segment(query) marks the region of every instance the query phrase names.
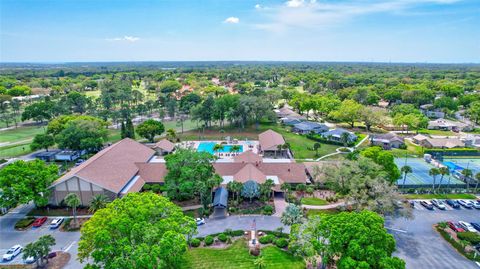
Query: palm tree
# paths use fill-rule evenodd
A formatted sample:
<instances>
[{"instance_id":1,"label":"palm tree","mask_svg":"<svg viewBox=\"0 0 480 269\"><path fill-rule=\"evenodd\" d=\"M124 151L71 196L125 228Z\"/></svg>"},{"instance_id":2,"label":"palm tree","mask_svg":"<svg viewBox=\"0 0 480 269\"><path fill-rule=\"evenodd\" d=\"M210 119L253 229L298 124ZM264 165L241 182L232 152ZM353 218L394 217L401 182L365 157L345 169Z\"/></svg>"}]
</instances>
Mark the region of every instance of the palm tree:
<instances>
[{"instance_id":1,"label":"palm tree","mask_svg":"<svg viewBox=\"0 0 480 269\"><path fill-rule=\"evenodd\" d=\"M432 189L433 193L435 193L435 187L437 174L438 176L440 173L438 168L431 168L429 172L429 175L432 176L433 180Z\"/></svg>"},{"instance_id":2,"label":"palm tree","mask_svg":"<svg viewBox=\"0 0 480 269\"><path fill-rule=\"evenodd\" d=\"M235 192L236 196L237 204L240 196L240 193L243 187L243 184L239 182L235 181L234 181L232 185L234 186L232 186L233 188L234 193Z\"/></svg>"},{"instance_id":3,"label":"palm tree","mask_svg":"<svg viewBox=\"0 0 480 269\"><path fill-rule=\"evenodd\" d=\"M321 144L317 142L315 144L314 142L313 149L315 150L316 154L317 158L318 156L318 150L321 146Z\"/></svg>"},{"instance_id":4,"label":"palm tree","mask_svg":"<svg viewBox=\"0 0 480 269\"><path fill-rule=\"evenodd\" d=\"M464 177L465 181L467 185L467 192L469 191L470 179L470 178L473 174L472 170L470 169L463 169L465 170L461 170L463 171L461 172Z\"/></svg>"},{"instance_id":5,"label":"palm tree","mask_svg":"<svg viewBox=\"0 0 480 269\"><path fill-rule=\"evenodd\" d=\"M340 139L341 143L345 146L343 147L347 147L348 145L348 143L350 139L350 133L347 132L343 132L341 135Z\"/></svg>"},{"instance_id":6,"label":"palm tree","mask_svg":"<svg viewBox=\"0 0 480 269\"><path fill-rule=\"evenodd\" d=\"M439 172L441 176L440 181L438 187L439 192L440 190L443 179L445 175L449 175L450 173L449 169L446 167L440 167L439 170Z\"/></svg>"},{"instance_id":7,"label":"palm tree","mask_svg":"<svg viewBox=\"0 0 480 269\"><path fill-rule=\"evenodd\" d=\"M92 212L92 213L97 211L97 210L105 208L109 200L107 196L103 194L97 194L99 195L95 195L90 202L90 204L89 211Z\"/></svg>"},{"instance_id":8,"label":"palm tree","mask_svg":"<svg viewBox=\"0 0 480 269\"><path fill-rule=\"evenodd\" d=\"M170 130L169 128L166 132L167 138L171 141L175 141L177 137L177 135L175 129L170 128Z\"/></svg>"},{"instance_id":9,"label":"palm tree","mask_svg":"<svg viewBox=\"0 0 480 269\"><path fill-rule=\"evenodd\" d=\"M401 168L401 172L404 174L403 181L403 187L405 187L406 179L408 173L412 173L412 168L410 166L406 165Z\"/></svg>"},{"instance_id":10,"label":"palm tree","mask_svg":"<svg viewBox=\"0 0 480 269\"><path fill-rule=\"evenodd\" d=\"M300 192L300 195L302 199L304 195L304 193L307 187L306 184L300 184L296 186L296 191L299 192Z\"/></svg>"},{"instance_id":11,"label":"palm tree","mask_svg":"<svg viewBox=\"0 0 480 269\"><path fill-rule=\"evenodd\" d=\"M221 144L215 144L213 148L213 151L218 151L223 150L224 146Z\"/></svg>"},{"instance_id":12,"label":"palm tree","mask_svg":"<svg viewBox=\"0 0 480 269\"><path fill-rule=\"evenodd\" d=\"M277 145L277 150L275 152L275 159L277 157L277 153L283 149L283 145Z\"/></svg>"},{"instance_id":13,"label":"palm tree","mask_svg":"<svg viewBox=\"0 0 480 269\"><path fill-rule=\"evenodd\" d=\"M274 186L275 185L273 180L272 179L268 179L262 184L261 185L262 187L265 192L268 193L268 197L271 198L273 193L272 190L272 189Z\"/></svg>"},{"instance_id":14,"label":"palm tree","mask_svg":"<svg viewBox=\"0 0 480 269\"><path fill-rule=\"evenodd\" d=\"M480 172L476 174L475 177L476 181L475 188L474 192L475 190L475 193L477 193L477 189L480 182Z\"/></svg>"},{"instance_id":15,"label":"palm tree","mask_svg":"<svg viewBox=\"0 0 480 269\"><path fill-rule=\"evenodd\" d=\"M228 191L231 193L232 193L232 199L236 200L235 199L235 188L234 190L235 186L234 185L235 181L232 181L228 182L226 186Z\"/></svg>"},{"instance_id":16,"label":"palm tree","mask_svg":"<svg viewBox=\"0 0 480 269\"><path fill-rule=\"evenodd\" d=\"M266 262L264 257L262 256L257 257L254 261L254 265L257 266L255 267L261 269L266 267Z\"/></svg>"},{"instance_id":17,"label":"palm tree","mask_svg":"<svg viewBox=\"0 0 480 269\"><path fill-rule=\"evenodd\" d=\"M241 149L240 145L234 145L230 148L230 152L239 152Z\"/></svg>"},{"instance_id":18,"label":"palm tree","mask_svg":"<svg viewBox=\"0 0 480 269\"><path fill-rule=\"evenodd\" d=\"M74 224L77 224L76 211L77 207L79 206L81 202L78 196L74 193L69 193L64 199L65 202L68 207L72 208L72 212L74 220Z\"/></svg>"}]
</instances>

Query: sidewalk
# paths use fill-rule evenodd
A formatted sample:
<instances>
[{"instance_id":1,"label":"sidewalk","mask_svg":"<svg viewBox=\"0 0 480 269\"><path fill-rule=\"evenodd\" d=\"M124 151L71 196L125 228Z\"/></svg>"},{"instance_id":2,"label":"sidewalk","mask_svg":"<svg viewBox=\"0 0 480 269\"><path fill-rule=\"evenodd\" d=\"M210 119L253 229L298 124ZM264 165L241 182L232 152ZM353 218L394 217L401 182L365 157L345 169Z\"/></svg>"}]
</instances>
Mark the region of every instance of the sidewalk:
<instances>
[{"instance_id":1,"label":"sidewalk","mask_svg":"<svg viewBox=\"0 0 480 269\"><path fill-rule=\"evenodd\" d=\"M321 210L333 209L338 207L346 205L345 204L345 202L337 202L337 203L326 205L321 206L309 205L302 205L302 208L308 209Z\"/></svg>"}]
</instances>

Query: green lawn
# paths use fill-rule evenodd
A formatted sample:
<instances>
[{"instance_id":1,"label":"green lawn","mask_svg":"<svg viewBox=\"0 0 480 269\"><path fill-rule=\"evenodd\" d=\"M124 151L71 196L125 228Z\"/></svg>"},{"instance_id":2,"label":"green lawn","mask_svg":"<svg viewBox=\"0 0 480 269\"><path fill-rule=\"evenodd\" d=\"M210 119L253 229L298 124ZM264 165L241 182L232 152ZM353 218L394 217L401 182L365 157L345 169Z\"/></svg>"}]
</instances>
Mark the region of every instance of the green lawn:
<instances>
[{"instance_id":1,"label":"green lawn","mask_svg":"<svg viewBox=\"0 0 480 269\"><path fill-rule=\"evenodd\" d=\"M472 194L464 194L458 193L460 194L408 194L403 196L407 199L476 199L476 196Z\"/></svg>"},{"instance_id":2,"label":"green lawn","mask_svg":"<svg viewBox=\"0 0 480 269\"><path fill-rule=\"evenodd\" d=\"M10 142L11 143L33 139L33 136L44 132L44 126L23 126L15 129L11 129L3 131L0 132L0 143Z\"/></svg>"},{"instance_id":3,"label":"green lawn","mask_svg":"<svg viewBox=\"0 0 480 269\"><path fill-rule=\"evenodd\" d=\"M456 135L458 134L451 131L434 130L424 129L420 129L418 132L422 134L438 135L442 135L449 136Z\"/></svg>"},{"instance_id":4,"label":"green lawn","mask_svg":"<svg viewBox=\"0 0 480 269\"><path fill-rule=\"evenodd\" d=\"M342 211L340 211L336 209L331 209L319 210L309 209L307 212L307 217L318 216L327 215L331 215L340 213Z\"/></svg>"},{"instance_id":5,"label":"green lawn","mask_svg":"<svg viewBox=\"0 0 480 269\"><path fill-rule=\"evenodd\" d=\"M249 254L245 240L237 240L229 247L225 249L201 248L197 248L189 250L186 256L186 262L182 268L194 268L198 269L205 268L217 268L221 269L238 268L256 268L253 264L255 257ZM261 253L265 258L266 264L266 268L283 268L296 269L305 268L305 264L303 260L294 256L274 246L269 246L262 249Z\"/></svg>"},{"instance_id":6,"label":"green lawn","mask_svg":"<svg viewBox=\"0 0 480 269\"><path fill-rule=\"evenodd\" d=\"M318 198L312 197L304 197L303 199L302 197L301 203L305 205L327 205L329 204L326 200Z\"/></svg>"},{"instance_id":7,"label":"green lawn","mask_svg":"<svg viewBox=\"0 0 480 269\"><path fill-rule=\"evenodd\" d=\"M406 139L405 140L405 144L407 147L407 149L392 149L391 151L394 156L399 157L405 157L406 153L408 155L415 155L420 157L423 156L423 149L422 147L415 144Z\"/></svg>"}]
</instances>

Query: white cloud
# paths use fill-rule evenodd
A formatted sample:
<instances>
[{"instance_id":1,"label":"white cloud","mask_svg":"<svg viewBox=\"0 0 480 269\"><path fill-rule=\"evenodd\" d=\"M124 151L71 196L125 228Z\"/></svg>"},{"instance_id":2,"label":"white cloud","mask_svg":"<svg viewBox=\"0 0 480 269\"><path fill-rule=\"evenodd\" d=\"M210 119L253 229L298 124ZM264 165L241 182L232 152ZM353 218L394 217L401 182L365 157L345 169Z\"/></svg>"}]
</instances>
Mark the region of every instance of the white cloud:
<instances>
[{"instance_id":1,"label":"white cloud","mask_svg":"<svg viewBox=\"0 0 480 269\"><path fill-rule=\"evenodd\" d=\"M139 37L129 36L124 36L122 37L108 38L105 40L110 41L120 41L135 42L140 40L140 38Z\"/></svg>"},{"instance_id":2,"label":"white cloud","mask_svg":"<svg viewBox=\"0 0 480 269\"><path fill-rule=\"evenodd\" d=\"M230 17L226 19L225 18L224 23L236 24L240 22L240 19L236 17Z\"/></svg>"},{"instance_id":3,"label":"white cloud","mask_svg":"<svg viewBox=\"0 0 480 269\"><path fill-rule=\"evenodd\" d=\"M452 4L463 0L380 0L368 2L364 1L349 0L334 2L327 2L312 0L289 0L280 5L268 8L268 12L264 12L267 21L263 23L255 25L256 28L277 32L281 32L291 28L315 28L332 26L355 18L361 16L378 13L404 13L413 9L423 4L444 5Z\"/></svg>"},{"instance_id":4,"label":"white cloud","mask_svg":"<svg viewBox=\"0 0 480 269\"><path fill-rule=\"evenodd\" d=\"M260 4L256 4L255 7L255 9L262 9L263 8Z\"/></svg>"}]
</instances>

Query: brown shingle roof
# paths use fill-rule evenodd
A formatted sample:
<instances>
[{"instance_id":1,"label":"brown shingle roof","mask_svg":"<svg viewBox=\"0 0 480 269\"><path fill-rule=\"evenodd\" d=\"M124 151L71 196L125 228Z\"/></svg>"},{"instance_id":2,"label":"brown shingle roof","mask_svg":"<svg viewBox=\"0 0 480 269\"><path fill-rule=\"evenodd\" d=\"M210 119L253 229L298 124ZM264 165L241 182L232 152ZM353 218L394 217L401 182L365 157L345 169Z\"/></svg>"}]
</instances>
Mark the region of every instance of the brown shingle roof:
<instances>
[{"instance_id":1,"label":"brown shingle roof","mask_svg":"<svg viewBox=\"0 0 480 269\"><path fill-rule=\"evenodd\" d=\"M153 148L159 148L166 151L171 152L175 148L175 144L166 139L163 139L161 140L155 144Z\"/></svg>"},{"instance_id":2,"label":"brown shingle roof","mask_svg":"<svg viewBox=\"0 0 480 269\"><path fill-rule=\"evenodd\" d=\"M263 151L268 150L278 150L277 146L285 144L285 141L283 137L278 133L270 129L260 134L259 135L259 143Z\"/></svg>"},{"instance_id":3,"label":"brown shingle roof","mask_svg":"<svg viewBox=\"0 0 480 269\"><path fill-rule=\"evenodd\" d=\"M57 180L52 186L56 185L61 182L65 181L75 176L111 191L118 194L122 188L138 173L138 168L134 163L141 162L146 162L156 153L148 147L131 139L126 138L102 150L86 161L73 169Z\"/></svg>"},{"instance_id":4,"label":"brown shingle roof","mask_svg":"<svg viewBox=\"0 0 480 269\"><path fill-rule=\"evenodd\" d=\"M263 175L268 176L277 176L281 182L290 183L306 183L305 165L298 163L266 163L260 162L262 163L249 164L251 163L214 163L213 165L217 174L221 176L234 176L234 180L236 174L247 165L252 166L260 171Z\"/></svg>"},{"instance_id":5,"label":"brown shingle roof","mask_svg":"<svg viewBox=\"0 0 480 269\"><path fill-rule=\"evenodd\" d=\"M252 164L248 163L235 174L233 176L234 180L238 182L244 183L250 180L252 180L260 184L264 183L266 180L266 175L264 174L257 168Z\"/></svg>"},{"instance_id":6,"label":"brown shingle roof","mask_svg":"<svg viewBox=\"0 0 480 269\"><path fill-rule=\"evenodd\" d=\"M147 183L160 183L164 182L164 177L165 177L167 173L167 169L165 163L136 163L137 168L138 167L139 171L138 173L143 180Z\"/></svg>"},{"instance_id":7,"label":"brown shingle roof","mask_svg":"<svg viewBox=\"0 0 480 269\"><path fill-rule=\"evenodd\" d=\"M259 155L252 152L254 151L248 150L234 157L234 162L239 163L253 163L260 162L262 161L262 157Z\"/></svg>"}]
</instances>

